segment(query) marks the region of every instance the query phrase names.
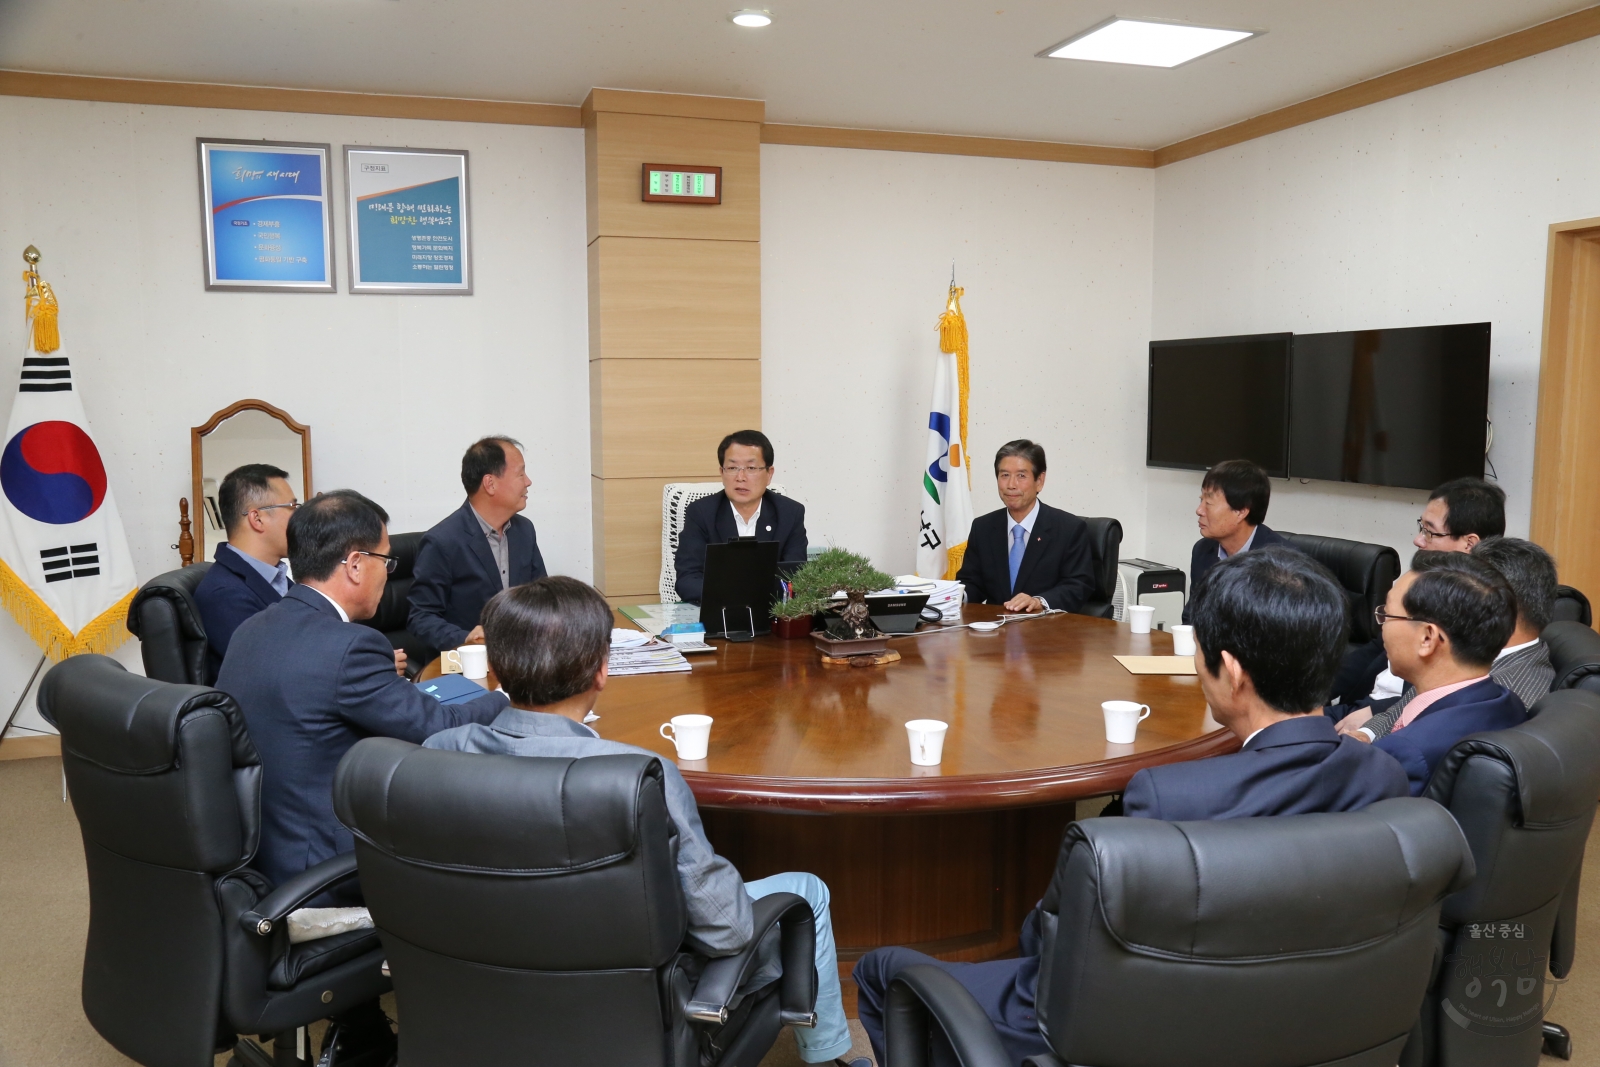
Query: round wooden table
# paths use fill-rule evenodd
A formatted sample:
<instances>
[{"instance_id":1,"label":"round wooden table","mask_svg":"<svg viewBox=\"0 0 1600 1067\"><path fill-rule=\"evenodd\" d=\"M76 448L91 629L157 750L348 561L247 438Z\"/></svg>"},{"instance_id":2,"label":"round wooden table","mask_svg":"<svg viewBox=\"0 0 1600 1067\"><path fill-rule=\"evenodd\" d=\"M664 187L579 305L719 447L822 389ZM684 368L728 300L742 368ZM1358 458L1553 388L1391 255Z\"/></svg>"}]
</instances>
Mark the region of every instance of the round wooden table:
<instances>
[{"instance_id":1,"label":"round wooden table","mask_svg":"<svg viewBox=\"0 0 1600 1067\"><path fill-rule=\"evenodd\" d=\"M814 872L831 888L835 936L843 966L874 946L908 945L952 961L993 959L1015 952L1020 922L1042 894L1052 874L1064 828L1075 817L1076 801L1119 791L1140 768L1234 751L1240 742L1210 719L1196 676L1132 676L1112 655L1170 655L1170 634L1133 635L1126 625L1075 614L1011 621L994 634L955 629L893 639L902 661L868 668L824 667L811 640L716 641L718 652L691 655L692 673L612 678L597 701L599 735L675 758L674 748L657 731L673 715L702 712L715 718L707 759L677 763L699 801L708 838L750 880L789 870ZM905 721L930 717L950 723L940 767L911 765ZM1131 746L1106 743L1100 701L1135 700L1152 708ZM966 620L996 618L997 607L967 607Z\"/></svg>"}]
</instances>

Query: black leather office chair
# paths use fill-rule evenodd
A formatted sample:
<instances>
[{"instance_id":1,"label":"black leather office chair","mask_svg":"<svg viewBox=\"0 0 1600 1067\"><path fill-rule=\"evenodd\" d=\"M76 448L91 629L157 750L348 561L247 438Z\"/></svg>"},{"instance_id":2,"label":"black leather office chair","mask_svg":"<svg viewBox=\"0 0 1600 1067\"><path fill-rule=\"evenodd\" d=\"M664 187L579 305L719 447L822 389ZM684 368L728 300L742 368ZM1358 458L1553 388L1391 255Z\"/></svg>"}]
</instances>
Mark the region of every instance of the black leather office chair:
<instances>
[{"instance_id":1,"label":"black leather office chair","mask_svg":"<svg viewBox=\"0 0 1600 1067\"><path fill-rule=\"evenodd\" d=\"M156 576L139 589L129 607L127 627L140 641L144 668L148 677L175 684L209 685L214 681L209 668L205 630L193 598L195 590L213 563L201 562Z\"/></svg>"},{"instance_id":2,"label":"black leather office chair","mask_svg":"<svg viewBox=\"0 0 1600 1067\"><path fill-rule=\"evenodd\" d=\"M648 755L609 755L572 759L481 755L424 749L392 738L359 741L340 762L334 785L335 811L355 836L364 896L387 951L400 1015L400 1062L407 1067L509 1067L530 1062L625 1067L755 1067L786 1022L812 1026L815 1020L814 918L808 904L797 895L777 894L754 902L755 938L747 952L706 962L683 949L687 915L677 874L675 832L667 816L660 760ZM730 1007L733 996L756 965L756 941L780 923L783 977Z\"/></svg>"},{"instance_id":3,"label":"black leather office chair","mask_svg":"<svg viewBox=\"0 0 1600 1067\"><path fill-rule=\"evenodd\" d=\"M211 1067L214 1055L233 1046L236 1061L257 1067L274 1063L260 1047L236 1034L280 1035L278 1064L287 1064L298 1027L377 997L390 987L381 970L383 953L370 930L290 946L285 918L306 901L356 874L353 853L334 858L275 888L248 866L258 843L260 763L234 698L215 689L166 683L130 673L109 657L82 654L53 667L40 685L39 708L61 734L64 771L84 841L90 897L90 919L83 974L82 1006L93 1027L124 1055L148 1067Z\"/></svg>"},{"instance_id":4,"label":"black leather office chair","mask_svg":"<svg viewBox=\"0 0 1600 1067\"><path fill-rule=\"evenodd\" d=\"M1600 795L1600 695L1566 689L1539 699L1525 722L1507 730L1472 735L1457 744L1435 769L1424 795L1449 808L1470 842L1479 875L1474 883L1445 902L1440 929L1443 967L1424 1004L1415 1037L1401 1061L1402 1067L1532 1067L1540 1058L1546 971L1562 979L1573 964L1579 880L1584 852ZM1570 1036L1553 1023L1547 1028L1554 1053L1570 1053Z\"/></svg>"},{"instance_id":5,"label":"black leather office chair","mask_svg":"<svg viewBox=\"0 0 1600 1067\"><path fill-rule=\"evenodd\" d=\"M1078 612L1082 614L1104 618L1113 618L1113 603L1118 581L1118 563L1123 534L1120 522L1114 518L1102 517L1085 517L1093 556L1093 568L1095 588Z\"/></svg>"},{"instance_id":6,"label":"black leather office chair","mask_svg":"<svg viewBox=\"0 0 1600 1067\"><path fill-rule=\"evenodd\" d=\"M1383 604L1390 588L1398 578L1401 571L1398 552L1387 546L1313 534L1300 534L1278 531L1293 547L1323 564L1335 575L1346 593L1351 629L1349 640L1352 645L1365 644L1378 636L1373 614L1375 609Z\"/></svg>"},{"instance_id":7,"label":"black leather office chair","mask_svg":"<svg viewBox=\"0 0 1600 1067\"><path fill-rule=\"evenodd\" d=\"M1359 812L1184 823L1125 818L1088 820L1070 825L1043 908L1043 947L1036 1002L1038 1024L1054 1054L1029 1059L1042 1067L1136 1065L1144 1067L1393 1067L1417 1017L1417 1009L1433 973L1440 902L1472 880L1472 857L1460 830L1440 805L1401 797ZM1006 1054L980 1007L949 974L928 964L903 969L891 984L885 1020L888 1067L924 1067L929 1061L932 1016L964 1067L1010 1067Z\"/></svg>"},{"instance_id":8,"label":"black leather office chair","mask_svg":"<svg viewBox=\"0 0 1600 1067\"><path fill-rule=\"evenodd\" d=\"M394 649L407 651L407 676L414 677L438 655L439 651L428 646L408 630L409 595L414 582L414 565L424 532L390 534L390 553L398 557L395 571L389 575L377 612L365 624L383 633Z\"/></svg>"},{"instance_id":9,"label":"black leather office chair","mask_svg":"<svg viewBox=\"0 0 1600 1067\"><path fill-rule=\"evenodd\" d=\"M1591 606L1587 596L1575 588L1567 585L1558 585L1552 616L1554 621L1575 621L1589 628L1593 623L1593 616Z\"/></svg>"},{"instance_id":10,"label":"black leather office chair","mask_svg":"<svg viewBox=\"0 0 1600 1067\"><path fill-rule=\"evenodd\" d=\"M1547 646L1555 675L1551 690L1578 689L1600 692L1600 633L1577 621L1556 621L1548 625L1541 635Z\"/></svg>"}]
</instances>

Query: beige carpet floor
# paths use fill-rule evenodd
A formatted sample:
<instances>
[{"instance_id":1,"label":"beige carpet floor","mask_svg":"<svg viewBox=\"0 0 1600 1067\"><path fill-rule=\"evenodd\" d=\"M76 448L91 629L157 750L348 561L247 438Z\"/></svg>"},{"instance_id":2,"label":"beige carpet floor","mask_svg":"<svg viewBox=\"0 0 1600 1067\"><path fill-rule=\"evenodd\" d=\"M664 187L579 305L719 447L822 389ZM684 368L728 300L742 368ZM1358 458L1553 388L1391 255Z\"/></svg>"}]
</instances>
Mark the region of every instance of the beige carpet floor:
<instances>
[{"instance_id":1,"label":"beige carpet floor","mask_svg":"<svg viewBox=\"0 0 1600 1067\"><path fill-rule=\"evenodd\" d=\"M60 760L53 758L0 761L0 1067L127 1067L131 1062L107 1045L83 1018L79 996L82 948L87 927L88 901L81 842L70 806L61 801ZM1574 1032L1574 1065L1600 1067L1600 849L1593 841L1587 852L1578 959L1571 980L1562 986L1550 1015ZM784 1034L762 1067L797 1067L800 1063L792 1039ZM857 1055L869 1054L859 1023L852 1020ZM1562 1062L1546 1057L1543 1064L1552 1065Z\"/></svg>"}]
</instances>

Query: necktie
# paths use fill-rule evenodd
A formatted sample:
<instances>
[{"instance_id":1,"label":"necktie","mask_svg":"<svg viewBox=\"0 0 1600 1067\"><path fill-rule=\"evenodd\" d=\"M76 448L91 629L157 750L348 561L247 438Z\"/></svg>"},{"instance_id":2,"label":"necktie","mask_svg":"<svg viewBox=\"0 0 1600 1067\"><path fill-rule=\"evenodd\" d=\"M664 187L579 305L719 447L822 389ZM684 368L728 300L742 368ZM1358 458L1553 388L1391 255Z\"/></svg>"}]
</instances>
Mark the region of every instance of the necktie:
<instances>
[{"instance_id":1,"label":"necktie","mask_svg":"<svg viewBox=\"0 0 1600 1067\"><path fill-rule=\"evenodd\" d=\"M1026 546L1027 531L1021 524L1017 524L1012 529L1013 543L1010 548L1008 559L1011 591L1014 595L1017 577Z\"/></svg>"}]
</instances>

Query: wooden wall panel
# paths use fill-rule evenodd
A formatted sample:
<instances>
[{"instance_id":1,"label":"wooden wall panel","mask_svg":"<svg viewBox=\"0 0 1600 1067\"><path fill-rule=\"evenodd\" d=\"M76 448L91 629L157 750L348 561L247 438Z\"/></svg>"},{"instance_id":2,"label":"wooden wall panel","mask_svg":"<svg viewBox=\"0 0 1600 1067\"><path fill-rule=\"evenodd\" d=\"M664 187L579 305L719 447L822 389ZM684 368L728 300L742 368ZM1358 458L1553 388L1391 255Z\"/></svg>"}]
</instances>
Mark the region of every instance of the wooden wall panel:
<instances>
[{"instance_id":1,"label":"wooden wall panel","mask_svg":"<svg viewBox=\"0 0 1600 1067\"><path fill-rule=\"evenodd\" d=\"M596 112L588 139L594 143L594 210L590 219L589 241L601 236L670 237L704 240L758 241L759 237L760 123ZM723 170L723 202L717 205L646 203L640 197L642 163L721 166Z\"/></svg>"},{"instance_id":2,"label":"wooden wall panel","mask_svg":"<svg viewBox=\"0 0 1600 1067\"><path fill-rule=\"evenodd\" d=\"M762 102L595 89L584 105L589 235L590 402L596 584L613 603L656 600L659 575L661 486L670 481L707 481L716 479L715 445L727 431L760 425L760 346L759 165ZM717 206L642 203L639 177L644 163L722 166L723 202Z\"/></svg>"},{"instance_id":3,"label":"wooden wall panel","mask_svg":"<svg viewBox=\"0 0 1600 1067\"><path fill-rule=\"evenodd\" d=\"M1551 226L1534 466L1534 484L1530 536L1555 556L1561 580L1593 597L1600 596L1600 420L1593 414L1600 410L1600 218Z\"/></svg>"},{"instance_id":4,"label":"wooden wall panel","mask_svg":"<svg viewBox=\"0 0 1600 1067\"><path fill-rule=\"evenodd\" d=\"M591 362L591 419L605 426L592 455L592 473L601 478L674 477L693 471L693 480L717 479L716 446L728 432L760 425L760 366L757 360L616 360L607 358Z\"/></svg>"},{"instance_id":5,"label":"wooden wall panel","mask_svg":"<svg viewBox=\"0 0 1600 1067\"><path fill-rule=\"evenodd\" d=\"M758 359L760 352L760 250L756 242L601 237L590 245L591 301L595 302L591 319L591 358L712 359Z\"/></svg>"}]
</instances>

